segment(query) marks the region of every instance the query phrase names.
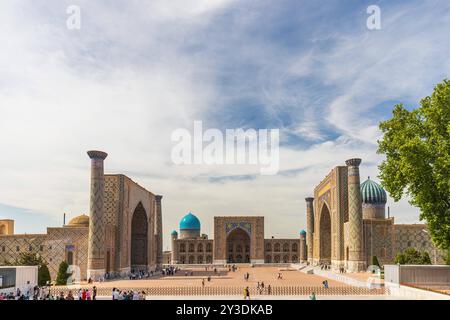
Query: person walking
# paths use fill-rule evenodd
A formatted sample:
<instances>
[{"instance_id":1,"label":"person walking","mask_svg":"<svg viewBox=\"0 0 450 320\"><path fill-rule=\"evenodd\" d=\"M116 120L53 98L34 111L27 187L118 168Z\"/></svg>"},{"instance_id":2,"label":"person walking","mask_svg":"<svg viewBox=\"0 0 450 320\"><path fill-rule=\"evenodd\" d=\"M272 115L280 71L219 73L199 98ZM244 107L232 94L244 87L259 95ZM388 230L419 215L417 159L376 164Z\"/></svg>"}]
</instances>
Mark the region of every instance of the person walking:
<instances>
[{"instance_id":1,"label":"person walking","mask_svg":"<svg viewBox=\"0 0 450 320\"><path fill-rule=\"evenodd\" d=\"M246 294L249 301L250 299L250 292L249 287L246 287Z\"/></svg>"},{"instance_id":2,"label":"person walking","mask_svg":"<svg viewBox=\"0 0 450 320\"><path fill-rule=\"evenodd\" d=\"M310 298L309 296L310 300L316 300L316 296L314 292L310 295Z\"/></svg>"},{"instance_id":3,"label":"person walking","mask_svg":"<svg viewBox=\"0 0 450 320\"><path fill-rule=\"evenodd\" d=\"M97 289L95 285L92 290L92 300L96 300L97 293Z\"/></svg>"}]
</instances>

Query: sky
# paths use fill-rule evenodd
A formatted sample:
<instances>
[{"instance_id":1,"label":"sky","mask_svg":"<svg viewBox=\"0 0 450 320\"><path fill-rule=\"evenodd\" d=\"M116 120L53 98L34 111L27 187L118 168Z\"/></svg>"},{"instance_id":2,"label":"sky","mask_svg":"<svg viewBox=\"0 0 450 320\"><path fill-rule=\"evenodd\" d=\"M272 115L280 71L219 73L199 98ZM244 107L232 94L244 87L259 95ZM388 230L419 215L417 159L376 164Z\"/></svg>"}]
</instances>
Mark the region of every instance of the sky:
<instances>
[{"instance_id":1,"label":"sky","mask_svg":"<svg viewBox=\"0 0 450 320\"><path fill-rule=\"evenodd\" d=\"M401 103L413 109L450 73L450 2L445 0L411 1L288 1L179 0L165 1L9 0L0 2L0 218L16 219L16 233L44 233L46 227L61 225L64 212L68 219L89 211L89 160L85 151L95 148L109 153L105 166L106 173L123 173L154 193L163 195L164 250L169 248L169 236L187 212L192 211L202 221L202 232L212 235L214 215L264 215L266 236L295 238L305 226L305 197L312 196L314 187L336 166L353 157L362 158L361 179L370 176L378 182L378 166L384 158L377 153L377 140L381 138L378 122L388 119L395 104ZM223 131L230 128L280 129L280 170L277 175L264 176L253 166L175 165L171 159L171 134L178 128L192 129L194 121L202 121L204 128L216 128ZM397 223L419 223L419 211L403 199L397 203L388 198L388 206ZM380 7L381 30L369 30L366 23L370 4ZM80 8L80 29L69 29L67 8L73 4Z\"/></svg>"}]
</instances>

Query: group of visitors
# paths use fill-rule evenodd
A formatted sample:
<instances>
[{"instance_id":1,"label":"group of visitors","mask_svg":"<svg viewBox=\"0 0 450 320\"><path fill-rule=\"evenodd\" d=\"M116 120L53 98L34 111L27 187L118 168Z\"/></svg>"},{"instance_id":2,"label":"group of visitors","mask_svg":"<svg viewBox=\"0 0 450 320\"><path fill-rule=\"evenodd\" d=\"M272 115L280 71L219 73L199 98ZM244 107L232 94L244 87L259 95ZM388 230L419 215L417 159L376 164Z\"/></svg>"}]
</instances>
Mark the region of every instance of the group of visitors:
<instances>
[{"instance_id":1,"label":"group of visitors","mask_svg":"<svg viewBox=\"0 0 450 320\"><path fill-rule=\"evenodd\" d=\"M236 272L238 268L237 269L236 265L232 264L234 265L228 265L228 271Z\"/></svg>"},{"instance_id":2,"label":"group of visitors","mask_svg":"<svg viewBox=\"0 0 450 320\"><path fill-rule=\"evenodd\" d=\"M205 287L205 280L206 279L202 278L202 287ZM208 276L207 279L208 282L211 282L211 276Z\"/></svg>"},{"instance_id":3,"label":"group of visitors","mask_svg":"<svg viewBox=\"0 0 450 320\"><path fill-rule=\"evenodd\" d=\"M0 300L96 300L97 294L97 289L95 286L90 289L80 289L74 294L72 290L68 291L67 295L62 291L57 295L53 295L49 287L43 287L35 286L30 289L26 287L21 291L19 287L15 291L8 293L0 293Z\"/></svg>"},{"instance_id":4,"label":"group of visitors","mask_svg":"<svg viewBox=\"0 0 450 320\"><path fill-rule=\"evenodd\" d=\"M166 275L168 276L173 275L177 272L179 271L179 267L176 267L170 266L166 268L163 268L161 271L161 272L163 276Z\"/></svg>"},{"instance_id":5,"label":"group of visitors","mask_svg":"<svg viewBox=\"0 0 450 320\"><path fill-rule=\"evenodd\" d=\"M340 267L339 270L341 274L346 273L346 269L344 267Z\"/></svg>"},{"instance_id":6,"label":"group of visitors","mask_svg":"<svg viewBox=\"0 0 450 320\"><path fill-rule=\"evenodd\" d=\"M329 280L326 280L322 281L322 283L325 289L328 289L329 288L328 281Z\"/></svg>"},{"instance_id":7,"label":"group of visitors","mask_svg":"<svg viewBox=\"0 0 450 320\"><path fill-rule=\"evenodd\" d=\"M138 292L137 290L122 291L117 288L113 288L112 293L112 300L145 300L146 298L146 293L143 291Z\"/></svg>"},{"instance_id":8,"label":"group of visitors","mask_svg":"<svg viewBox=\"0 0 450 320\"><path fill-rule=\"evenodd\" d=\"M320 265L322 271L323 270L331 270L331 265L323 263L323 264Z\"/></svg>"},{"instance_id":9,"label":"group of visitors","mask_svg":"<svg viewBox=\"0 0 450 320\"><path fill-rule=\"evenodd\" d=\"M271 288L270 284L269 284L266 289L264 282L257 282L257 289L260 295L261 295L265 293L269 295L271 294ZM266 290L267 288L267 292Z\"/></svg>"}]
</instances>

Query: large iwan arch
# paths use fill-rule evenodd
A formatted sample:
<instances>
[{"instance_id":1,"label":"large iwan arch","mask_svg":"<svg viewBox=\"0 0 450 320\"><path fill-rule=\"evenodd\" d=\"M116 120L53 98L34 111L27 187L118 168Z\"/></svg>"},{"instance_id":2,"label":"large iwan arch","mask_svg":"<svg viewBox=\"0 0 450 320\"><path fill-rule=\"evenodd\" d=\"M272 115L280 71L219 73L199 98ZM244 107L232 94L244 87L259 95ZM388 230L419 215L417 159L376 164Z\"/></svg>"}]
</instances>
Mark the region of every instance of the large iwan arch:
<instances>
[{"instance_id":1,"label":"large iwan arch","mask_svg":"<svg viewBox=\"0 0 450 320\"><path fill-rule=\"evenodd\" d=\"M148 220L146 212L141 202L140 201L133 213L131 225L131 267L132 271L143 270L147 269L149 259L148 254Z\"/></svg>"}]
</instances>

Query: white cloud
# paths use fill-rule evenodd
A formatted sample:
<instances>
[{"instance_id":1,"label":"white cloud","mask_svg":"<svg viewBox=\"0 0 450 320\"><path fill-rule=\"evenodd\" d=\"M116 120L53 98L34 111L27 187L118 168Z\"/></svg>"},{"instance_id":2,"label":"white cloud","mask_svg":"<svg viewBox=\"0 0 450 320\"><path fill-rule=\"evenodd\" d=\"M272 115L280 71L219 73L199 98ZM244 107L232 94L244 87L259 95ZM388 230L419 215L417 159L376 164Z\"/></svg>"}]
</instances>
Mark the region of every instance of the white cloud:
<instances>
[{"instance_id":1,"label":"white cloud","mask_svg":"<svg viewBox=\"0 0 450 320\"><path fill-rule=\"evenodd\" d=\"M375 153L379 116L371 116L375 106L386 100L406 99L414 101L431 92L433 86L450 68L450 53L444 29L448 29L448 11L438 15L432 3L413 8L406 5L382 12L382 30L373 32L357 29L351 34L344 34L338 30L313 41L317 35L311 35L311 48L283 48L258 34L257 24L273 22L273 15L267 20L263 13L277 11L270 6L261 5L260 11L250 10L248 6L234 1L203 1L154 1L150 2L132 1L101 2L81 1L82 26L80 31L69 31L65 27L67 1L51 1L43 3L5 2L0 3L0 38L2 42L0 53L0 151L0 202L55 215L66 212L72 215L88 211L89 161L84 151L93 148L103 149L110 154L106 162L107 172L123 172L152 191L164 195L164 231L168 235L185 212L191 210L201 218L205 232L212 234L212 216L230 214L256 214L266 216L266 235L297 237L300 228L304 228L304 197L312 195L314 186L336 165L343 165L347 157L363 157L362 176L377 176L376 164L383 159ZM294 121L281 132L299 134L309 143L305 145L283 145L280 155L283 174L246 180L225 180L221 183L211 183L207 177L215 177L259 174L259 168L248 166L175 166L170 163L171 132L178 127L191 128L194 120L202 120L218 105L238 97L253 98L261 104L261 112L275 118L284 110ZM391 205L391 212L401 221L410 222L418 217L417 210L403 202ZM231 11L238 12L217 34L209 34L217 16ZM223 92L217 77L231 74L238 90ZM243 61L257 70L249 76L227 68ZM294 86L292 80L314 78L314 84L306 81ZM320 45L325 41L338 44L324 50ZM335 129L330 137L326 134L331 128ZM306 13L300 12L300 18L306 18Z\"/></svg>"}]
</instances>

